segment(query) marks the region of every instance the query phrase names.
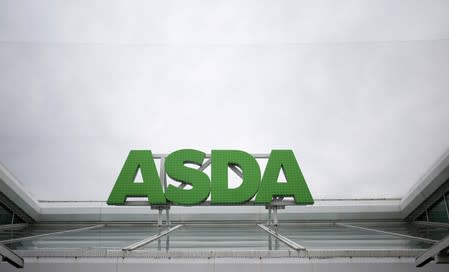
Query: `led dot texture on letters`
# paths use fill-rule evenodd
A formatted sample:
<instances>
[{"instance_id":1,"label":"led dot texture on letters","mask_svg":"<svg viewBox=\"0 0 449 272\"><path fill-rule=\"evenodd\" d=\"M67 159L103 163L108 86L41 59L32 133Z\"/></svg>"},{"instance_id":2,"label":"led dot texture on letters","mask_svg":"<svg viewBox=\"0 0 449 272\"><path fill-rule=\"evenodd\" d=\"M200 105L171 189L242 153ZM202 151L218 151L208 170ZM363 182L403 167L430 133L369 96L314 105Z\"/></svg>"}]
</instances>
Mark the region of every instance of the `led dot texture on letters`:
<instances>
[{"instance_id":1,"label":"led dot texture on letters","mask_svg":"<svg viewBox=\"0 0 449 272\"><path fill-rule=\"evenodd\" d=\"M147 197L150 205L166 204L167 202L173 205L197 205L207 200L210 191L212 205L237 205L246 203L255 197L254 203L260 205L266 205L272 202L273 197L293 197L296 204L301 205L313 204L313 199L294 155L292 150L272 150L263 175L256 160L251 154L237 150L211 150L211 175L210 179L203 171L184 165L189 162L199 166L203 165L206 154L200 151L192 149L183 149L173 152L167 156L164 164L166 173L169 177L183 184L191 185L190 189L180 186L169 185L164 191L150 150L131 150L107 201L108 205L124 205L128 197ZM236 167L241 170L242 182L238 188L228 188L228 167ZM137 184L134 180L139 169L142 175L143 182ZM278 182L280 171L284 172L287 182Z\"/></svg>"}]
</instances>

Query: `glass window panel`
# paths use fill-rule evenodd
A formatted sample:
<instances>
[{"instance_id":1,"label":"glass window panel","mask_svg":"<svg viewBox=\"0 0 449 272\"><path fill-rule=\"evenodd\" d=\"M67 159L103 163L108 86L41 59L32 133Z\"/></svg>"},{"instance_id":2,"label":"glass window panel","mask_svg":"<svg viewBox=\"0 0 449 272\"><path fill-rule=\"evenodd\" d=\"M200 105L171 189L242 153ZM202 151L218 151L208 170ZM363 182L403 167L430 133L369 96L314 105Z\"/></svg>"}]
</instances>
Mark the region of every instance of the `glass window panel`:
<instances>
[{"instance_id":1,"label":"glass window panel","mask_svg":"<svg viewBox=\"0 0 449 272\"><path fill-rule=\"evenodd\" d=\"M16 215L14 217L13 223L15 224L24 223L24 222L21 218Z\"/></svg>"},{"instance_id":2,"label":"glass window panel","mask_svg":"<svg viewBox=\"0 0 449 272\"><path fill-rule=\"evenodd\" d=\"M424 243L385 234L339 226L331 224L327 225L305 224L284 224L279 227L279 232L283 235L309 249L395 249L414 249L427 248L432 245Z\"/></svg>"},{"instance_id":3,"label":"glass window panel","mask_svg":"<svg viewBox=\"0 0 449 272\"><path fill-rule=\"evenodd\" d=\"M0 241L2 241L19 238L38 235L43 234L55 232L82 227L85 227L86 225L74 225L52 224L48 224L42 225L36 224L38 225L31 225L27 227L19 229L14 229L0 230Z\"/></svg>"},{"instance_id":4,"label":"glass window panel","mask_svg":"<svg viewBox=\"0 0 449 272\"><path fill-rule=\"evenodd\" d=\"M158 228L156 225L144 224L137 224L133 225L127 224L115 224L99 228L75 232L71 232L48 236L12 243L7 246L13 249L25 249L48 248L97 248L120 249L135 242L139 241L158 232ZM48 229L41 229L38 227L33 226L17 232L15 238L39 234L84 227L86 226L68 226L60 225L52 230Z\"/></svg>"},{"instance_id":5,"label":"glass window panel","mask_svg":"<svg viewBox=\"0 0 449 272\"><path fill-rule=\"evenodd\" d=\"M399 222L380 222L378 223L358 223L353 225L371 228L379 230L385 231L418 237L423 238L435 240L440 240L449 235L449 229L447 228L431 226L424 226L411 223Z\"/></svg>"},{"instance_id":6,"label":"glass window panel","mask_svg":"<svg viewBox=\"0 0 449 272\"><path fill-rule=\"evenodd\" d=\"M237 222L233 224L187 224L165 236L144 246L141 250L185 251L236 250L285 250L290 248L282 242L275 239L254 224L241 224ZM429 248L431 244L380 233L338 226L331 223L327 224L303 223L281 223L277 230L280 234L297 243L309 249L411 249L418 249ZM155 224L108 224L107 226L95 229L51 235L7 244L11 249L56 249L60 248L73 249L101 248L110 249L120 249L158 233L160 229ZM449 234L448 229L414 225L406 223L378 222L374 223L357 223L357 225L438 240ZM4 240L83 227L88 225L47 224L47 225L36 224L22 229L0 231L0 240Z\"/></svg>"},{"instance_id":7,"label":"glass window panel","mask_svg":"<svg viewBox=\"0 0 449 272\"><path fill-rule=\"evenodd\" d=\"M287 250L291 248L282 242L272 237L255 224L240 224L199 224L185 225L179 229L161 238L160 241L155 241L146 245L143 249L168 250L195 250L199 251L222 250Z\"/></svg>"},{"instance_id":8,"label":"glass window panel","mask_svg":"<svg viewBox=\"0 0 449 272\"><path fill-rule=\"evenodd\" d=\"M0 224L11 224L12 222L12 213L7 209L2 206L0 206Z\"/></svg>"},{"instance_id":9,"label":"glass window panel","mask_svg":"<svg viewBox=\"0 0 449 272\"><path fill-rule=\"evenodd\" d=\"M448 214L447 213L446 206L445 202L443 198L440 198L433 206L428 209L429 221L436 222L449 222Z\"/></svg>"}]
</instances>

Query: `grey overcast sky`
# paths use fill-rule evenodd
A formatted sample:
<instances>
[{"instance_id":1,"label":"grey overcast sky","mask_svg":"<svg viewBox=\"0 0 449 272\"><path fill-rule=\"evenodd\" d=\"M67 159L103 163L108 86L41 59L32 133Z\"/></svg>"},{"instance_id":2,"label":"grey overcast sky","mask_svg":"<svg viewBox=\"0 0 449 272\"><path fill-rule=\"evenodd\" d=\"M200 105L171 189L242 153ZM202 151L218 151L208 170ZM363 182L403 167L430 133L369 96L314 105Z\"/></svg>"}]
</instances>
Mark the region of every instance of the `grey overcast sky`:
<instances>
[{"instance_id":1,"label":"grey overcast sky","mask_svg":"<svg viewBox=\"0 0 449 272\"><path fill-rule=\"evenodd\" d=\"M62 0L10 1L0 0L0 159L34 196L42 200L106 200L130 149L151 149L155 153L168 153L181 148L195 148L208 152L212 149L240 149L252 153L268 153L271 149L286 148L294 150L313 195L317 198L364 198L403 197L449 148L449 1L416 1L386 0L355 1L313 0L308 1L228 0L125 1L111 0L74 1Z\"/></svg>"}]
</instances>

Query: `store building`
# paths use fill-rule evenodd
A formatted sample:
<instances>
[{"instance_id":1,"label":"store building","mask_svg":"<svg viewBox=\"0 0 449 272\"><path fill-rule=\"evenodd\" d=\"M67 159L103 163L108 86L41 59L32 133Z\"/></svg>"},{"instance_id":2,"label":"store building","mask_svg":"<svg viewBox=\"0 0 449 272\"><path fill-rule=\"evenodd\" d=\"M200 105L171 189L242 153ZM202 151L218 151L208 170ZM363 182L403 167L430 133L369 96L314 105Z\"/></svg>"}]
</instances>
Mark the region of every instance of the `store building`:
<instances>
[{"instance_id":1,"label":"store building","mask_svg":"<svg viewBox=\"0 0 449 272\"><path fill-rule=\"evenodd\" d=\"M0 271L14 271L20 267L24 271L147 271L151 269L178 271L221 271L233 269L253 271L275 270L332 271L447 271L449 267L447 254L449 249L449 216L448 209L449 187L449 157L447 153L404 199L363 199L315 200L315 204L310 206L289 205L287 200L268 207L249 204L242 206L195 206L189 207L109 206L104 202L88 202L38 201L31 196L5 167L0 168L1 214L1 224L0 229L2 261Z\"/></svg>"}]
</instances>

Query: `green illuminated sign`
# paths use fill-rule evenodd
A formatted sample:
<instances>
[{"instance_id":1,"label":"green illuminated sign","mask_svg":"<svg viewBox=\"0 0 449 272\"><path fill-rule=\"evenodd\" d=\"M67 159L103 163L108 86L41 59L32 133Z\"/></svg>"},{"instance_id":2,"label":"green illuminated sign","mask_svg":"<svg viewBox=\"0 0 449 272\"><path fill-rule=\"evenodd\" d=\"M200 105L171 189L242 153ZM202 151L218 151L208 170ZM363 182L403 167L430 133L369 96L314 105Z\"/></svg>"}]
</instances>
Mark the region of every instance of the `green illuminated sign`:
<instances>
[{"instance_id":1,"label":"green illuminated sign","mask_svg":"<svg viewBox=\"0 0 449 272\"><path fill-rule=\"evenodd\" d=\"M297 205L313 204L313 199L294 155L291 150L272 150L263 175L255 158L246 152L235 150L211 150L211 177L200 170L186 166L187 163L201 166L206 158L206 154L200 151L191 149L182 149L169 154L165 159L165 171L170 178L183 184L190 185L189 189L169 184L164 193L152 154L151 150L131 150L107 201L107 205L124 205L128 197L146 197L150 205L168 204L181 205L195 205L204 202L211 194L211 204L222 205L233 205L246 203L255 197L254 204L266 205L272 202L273 197L293 197ZM237 166L241 169L243 176L242 184L236 188L228 188L228 166ZM281 169L286 177L286 182L277 182ZM133 182L140 168L143 182Z\"/></svg>"}]
</instances>

